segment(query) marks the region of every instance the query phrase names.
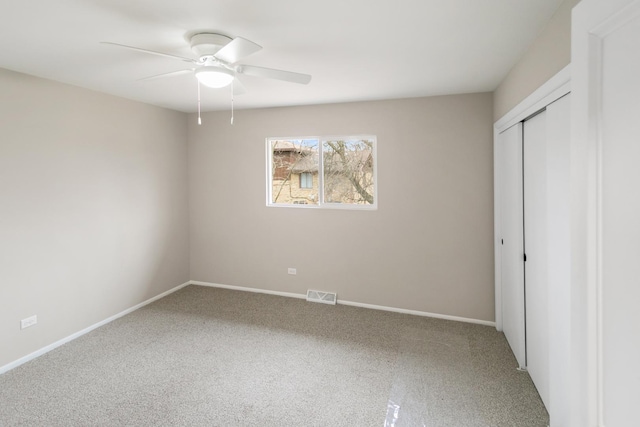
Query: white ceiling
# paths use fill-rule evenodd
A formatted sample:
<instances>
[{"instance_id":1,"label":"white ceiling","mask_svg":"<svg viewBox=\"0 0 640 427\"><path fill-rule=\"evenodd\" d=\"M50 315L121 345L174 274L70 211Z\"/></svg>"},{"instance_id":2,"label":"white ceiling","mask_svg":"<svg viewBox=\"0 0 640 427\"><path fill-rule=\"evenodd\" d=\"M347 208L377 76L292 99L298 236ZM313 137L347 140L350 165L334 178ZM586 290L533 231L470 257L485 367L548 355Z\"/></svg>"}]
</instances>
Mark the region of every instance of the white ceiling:
<instances>
[{"instance_id":1,"label":"white ceiling","mask_svg":"<svg viewBox=\"0 0 640 427\"><path fill-rule=\"evenodd\" d=\"M493 91L553 15L562 0L152 0L0 0L0 67L181 111L192 112L196 110L197 83L193 74L141 82L137 79L189 67L183 62L100 44L107 41L193 58L186 37L196 31L214 31L233 37L241 36L263 46L262 50L246 58L242 63L311 74L313 78L309 86L245 76L241 78L248 92L235 98L235 108L247 108L312 104ZM228 109L230 105L230 89L203 89L203 111Z\"/></svg>"}]
</instances>

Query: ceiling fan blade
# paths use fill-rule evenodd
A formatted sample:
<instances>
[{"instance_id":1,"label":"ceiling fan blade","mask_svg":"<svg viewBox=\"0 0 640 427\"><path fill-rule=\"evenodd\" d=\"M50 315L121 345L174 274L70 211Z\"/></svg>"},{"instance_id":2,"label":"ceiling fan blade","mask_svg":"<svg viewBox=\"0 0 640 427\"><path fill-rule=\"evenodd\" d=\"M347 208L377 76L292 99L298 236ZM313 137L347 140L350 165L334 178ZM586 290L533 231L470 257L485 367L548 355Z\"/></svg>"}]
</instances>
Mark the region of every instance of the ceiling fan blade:
<instances>
[{"instance_id":1,"label":"ceiling fan blade","mask_svg":"<svg viewBox=\"0 0 640 427\"><path fill-rule=\"evenodd\" d=\"M138 79L140 81L147 81L162 78L175 76L190 73L194 73L192 72L196 69L184 69L186 70L181 70L155 75Z\"/></svg>"},{"instance_id":2,"label":"ceiling fan blade","mask_svg":"<svg viewBox=\"0 0 640 427\"><path fill-rule=\"evenodd\" d=\"M193 59L165 53L140 48L121 44L109 42L99 42L103 44L111 45L124 48L141 52L154 55L166 57L192 63L197 63L199 62Z\"/></svg>"},{"instance_id":3,"label":"ceiling fan blade","mask_svg":"<svg viewBox=\"0 0 640 427\"><path fill-rule=\"evenodd\" d=\"M244 94L248 91L247 90L243 83L241 82L237 76L236 76L233 81L232 86L233 84L233 95L237 96L240 95Z\"/></svg>"},{"instance_id":4,"label":"ceiling fan blade","mask_svg":"<svg viewBox=\"0 0 640 427\"><path fill-rule=\"evenodd\" d=\"M248 65L238 65L236 68L236 72L242 74L252 76L275 79L302 84L308 84L311 80L312 76L310 75L286 71L267 68Z\"/></svg>"},{"instance_id":5,"label":"ceiling fan blade","mask_svg":"<svg viewBox=\"0 0 640 427\"><path fill-rule=\"evenodd\" d=\"M232 64L247 56L248 56L262 49L262 47L255 43L241 37L237 37L219 50L214 56L214 57L227 63Z\"/></svg>"}]
</instances>

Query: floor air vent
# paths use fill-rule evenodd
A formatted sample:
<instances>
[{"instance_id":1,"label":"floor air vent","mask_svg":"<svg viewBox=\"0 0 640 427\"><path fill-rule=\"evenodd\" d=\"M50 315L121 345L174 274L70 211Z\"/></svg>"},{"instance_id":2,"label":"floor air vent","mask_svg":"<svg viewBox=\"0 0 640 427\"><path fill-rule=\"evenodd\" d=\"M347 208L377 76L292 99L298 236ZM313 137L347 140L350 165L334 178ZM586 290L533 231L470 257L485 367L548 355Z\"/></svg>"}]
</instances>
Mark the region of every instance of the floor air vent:
<instances>
[{"instance_id":1,"label":"floor air vent","mask_svg":"<svg viewBox=\"0 0 640 427\"><path fill-rule=\"evenodd\" d=\"M321 303L335 305L337 300L337 296L336 293L330 292L325 292L314 290L308 290L306 300L308 301Z\"/></svg>"}]
</instances>

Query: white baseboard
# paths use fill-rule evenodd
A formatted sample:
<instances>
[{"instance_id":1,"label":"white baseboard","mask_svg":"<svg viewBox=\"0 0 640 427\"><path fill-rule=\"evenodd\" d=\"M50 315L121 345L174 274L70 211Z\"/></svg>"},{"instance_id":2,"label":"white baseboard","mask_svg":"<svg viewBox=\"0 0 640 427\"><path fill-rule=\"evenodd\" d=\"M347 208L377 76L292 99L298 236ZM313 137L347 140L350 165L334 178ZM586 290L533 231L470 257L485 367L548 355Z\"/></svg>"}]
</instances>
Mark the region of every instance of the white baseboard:
<instances>
[{"instance_id":1,"label":"white baseboard","mask_svg":"<svg viewBox=\"0 0 640 427\"><path fill-rule=\"evenodd\" d=\"M288 297L302 299L306 299L306 294L301 294L285 292L246 287L227 285L208 282L196 281L191 280L189 283L194 285L219 288L249 292L258 293Z\"/></svg>"},{"instance_id":2,"label":"white baseboard","mask_svg":"<svg viewBox=\"0 0 640 427\"><path fill-rule=\"evenodd\" d=\"M183 288L188 285L194 285L219 288L287 297L301 299L306 299L306 294L300 294L255 288L218 284L214 283L191 280L136 305L64 338L31 353L17 360L0 367L0 375L38 357L91 331L115 320L151 303ZM495 322L467 318L392 307L382 306L342 300L338 299L337 304L360 307L364 308L408 314L419 316L435 318L491 326L495 326Z\"/></svg>"},{"instance_id":3,"label":"white baseboard","mask_svg":"<svg viewBox=\"0 0 640 427\"><path fill-rule=\"evenodd\" d=\"M186 282L134 306L88 327L29 354L15 361L0 367L0 375L38 357L91 331L115 320L151 303L168 295L190 284L192 282Z\"/></svg>"},{"instance_id":4,"label":"white baseboard","mask_svg":"<svg viewBox=\"0 0 640 427\"><path fill-rule=\"evenodd\" d=\"M342 300L338 299L337 303L345 305L377 310L393 312L440 319L476 324L495 327L495 322L449 315L412 310L392 307L375 305L356 302Z\"/></svg>"},{"instance_id":5,"label":"white baseboard","mask_svg":"<svg viewBox=\"0 0 640 427\"><path fill-rule=\"evenodd\" d=\"M482 325L496 327L495 322L461 317L406 309L376 305L361 303L337 299L337 304L345 305L377 310L409 314L418 316L435 318ZM234 286L193 280L188 283L195 285L227 289L250 292L274 295L302 299L306 299L306 294L301 294L268 290L248 287Z\"/></svg>"}]
</instances>

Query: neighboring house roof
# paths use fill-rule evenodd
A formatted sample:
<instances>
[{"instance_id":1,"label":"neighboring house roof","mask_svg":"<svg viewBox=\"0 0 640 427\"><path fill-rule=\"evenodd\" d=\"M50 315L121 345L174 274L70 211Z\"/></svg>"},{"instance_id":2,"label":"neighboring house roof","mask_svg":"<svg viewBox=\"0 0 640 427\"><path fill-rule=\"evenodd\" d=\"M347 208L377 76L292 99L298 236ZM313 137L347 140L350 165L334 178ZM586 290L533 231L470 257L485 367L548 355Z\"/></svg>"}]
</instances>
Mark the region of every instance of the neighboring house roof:
<instances>
[{"instance_id":1,"label":"neighboring house roof","mask_svg":"<svg viewBox=\"0 0 640 427\"><path fill-rule=\"evenodd\" d=\"M299 159L292 165L291 170L294 173L305 173L303 172L318 173L318 160L317 155L310 155L308 156L304 156Z\"/></svg>"},{"instance_id":2,"label":"neighboring house roof","mask_svg":"<svg viewBox=\"0 0 640 427\"><path fill-rule=\"evenodd\" d=\"M299 174L307 172L314 173L318 173L318 154L316 149L285 140L273 142L273 148L274 152L286 153L287 152L299 153L303 155L297 157L295 161L291 163L291 172ZM348 163L355 167L355 169L362 170L367 167L371 167L371 162L372 151L368 149L357 151L355 152L348 150L346 154ZM340 161L332 162L331 169L335 172L340 172L344 166Z\"/></svg>"},{"instance_id":3,"label":"neighboring house roof","mask_svg":"<svg viewBox=\"0 0 640 427\"><path fill-rule=\"evenodd\" d=\"M312 152L316 151L312 148L286 140L279 140L277 141L272 141L272 146L274 151L283 152Z\"/></svg>"}]
</instances>

